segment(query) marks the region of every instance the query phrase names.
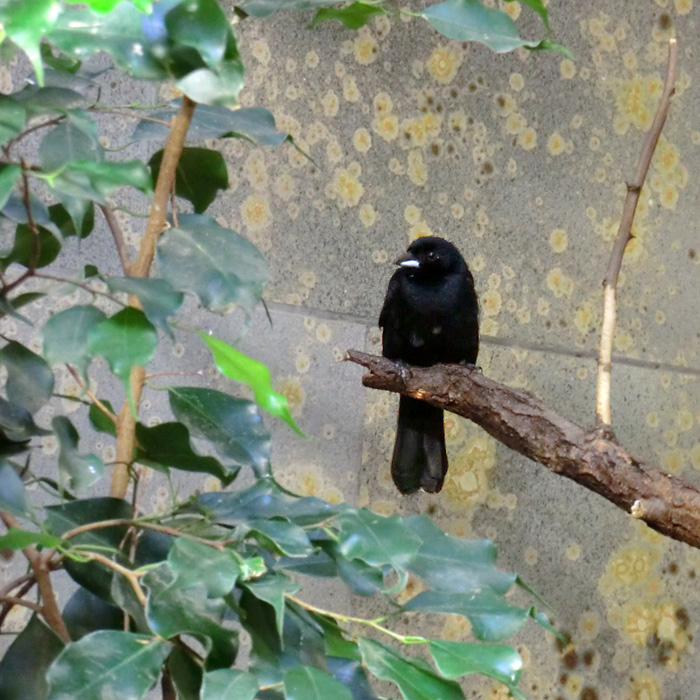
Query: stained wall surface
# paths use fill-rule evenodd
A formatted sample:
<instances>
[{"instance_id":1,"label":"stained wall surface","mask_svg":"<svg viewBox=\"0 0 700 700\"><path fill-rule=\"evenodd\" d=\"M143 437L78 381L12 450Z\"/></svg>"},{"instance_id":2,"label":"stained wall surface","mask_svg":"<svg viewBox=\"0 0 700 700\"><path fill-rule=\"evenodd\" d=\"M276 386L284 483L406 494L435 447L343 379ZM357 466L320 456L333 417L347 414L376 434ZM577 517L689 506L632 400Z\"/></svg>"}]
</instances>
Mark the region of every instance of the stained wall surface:
<instances>
[{"instance_id":1,"label":"stained wall surface","mask_svg":"<svg viewBox=\"0 0 700 700\"><path fill-rule=\"evenodd\" d=\"M629 179L660 94L670 35L679 36L679 80L671 112L642 194L621 276L613 378L613 418L616 435L633 453L691 481L700 482L700 351L698 201L700 162L700 8L690 0L640 0L634 3L568 0L548 4L556 40L573 51L574 61L554 52L494 54L484 46L448 41L410 13L378 18L356 33L329 22L309 31L310 13L283 12L263 20L247 19L238 26L247 77L241 104L267 106L312 162L287 145L268 150L237 141L211 142L226 155L232 185L210 210L220 221L246 235L264 252L273 272L267 295L274 325L258 317L241 347L267 362L310 441L302 442L282 426L274 426L274 468L282 483L302 493L369 506L385 514L429 513L450 533L491 538L498 546L501 566L518 572L551 605L556 625L572 637L567 649L558 649L553 638L532 623L515 640L526 662L522 687L531 698L666 700L698 697L694 641L700 619L699 552L664 539L599 497L511 452L464 419L446 416L451 468L442 494L401 497L388 474L395 425L396 397L363 389L359 369L339 362L348 346L380 351L377 319L394 260L417 235L446 236L462 250L476 278L481 307L483 371L498 380L531 391L571 419L590 426L595 414L595 356L602 305L602 280ZM170 350L181 368L209 367L206 354L185 337ZM541 34L539 21L525 5L503 4L527 37ZM461 618L445 617L431 623L430 630L451 639L468 639L469 628ZM469 698L506 698L499 685L471 678L464 684ZM330 596L337 609L371 613L374 603L356 602L336 592ZM144 410L154 420L167 419L167 409L152 395ZM130 101L143 87L113 82L112 91ZM224 320L204 322L230 341L236 336ZM139 221L123 222L133 249L140 239ZM117 125L110 145L124 143L130 126ZM168 495L159 485L151 497L154 506ZM154 99L174 96L166 87Z\"/></svg>"}]
</instances>

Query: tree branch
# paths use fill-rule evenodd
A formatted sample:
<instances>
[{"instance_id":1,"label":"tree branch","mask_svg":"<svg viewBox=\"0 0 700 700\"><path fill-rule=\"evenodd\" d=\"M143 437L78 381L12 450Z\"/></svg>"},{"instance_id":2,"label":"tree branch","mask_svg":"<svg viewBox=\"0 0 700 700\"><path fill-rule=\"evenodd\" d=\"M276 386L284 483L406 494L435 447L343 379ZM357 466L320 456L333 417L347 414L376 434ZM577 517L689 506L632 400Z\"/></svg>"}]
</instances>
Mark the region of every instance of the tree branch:
<instances>
[{"instance_id":1,"label":"tree branch","mask_svg":"<svg viewBox=\"0 0 700 700\"><path fill-rule=\"evenodd\" d=\"M669 40L669 50L667 72L659 105L653 122L645 137L632 182L627 184L627 194L617 235L610 258L604 280L604 304L598 362L596 408L596 424L601 434L609 433L611 424L610 391L613 341L616 318L616 288L625 248L632 237L631 230L638 201L656 146L670 108L671 98L675 90L677 63L677 45L675 37Z\"/></svg>"},{"instance_id":2,"label":"tree branch","mask_svg":"<svg viewBox=\"0 0 700 700\"><path fill-rule=\"evenodd\" d=\"M540 400L522 390L510 388L485 376L476 369L457 365L437 365L427 368L403 367L385 358L350 350L345 358L370 370L362 379L364 386L396 392L426 401L430 404L470 419L497 440L517 452L594 491L664 535L700 548L700 490L655 466L637 460L613 439L585 429L552 411Z\"/></svg>"},{"instance_id":3,"label":"tree branch","mask_svg":"<svg viewBox=\"0 0 700 700\"><path fill-rule=\"evenodd\" d=\"M112 209L108 206L104 205L99 205L114 239L122 268L125 274L128 274L131 264L127 248L121 228Z\"/></svg>"}]
</instances>

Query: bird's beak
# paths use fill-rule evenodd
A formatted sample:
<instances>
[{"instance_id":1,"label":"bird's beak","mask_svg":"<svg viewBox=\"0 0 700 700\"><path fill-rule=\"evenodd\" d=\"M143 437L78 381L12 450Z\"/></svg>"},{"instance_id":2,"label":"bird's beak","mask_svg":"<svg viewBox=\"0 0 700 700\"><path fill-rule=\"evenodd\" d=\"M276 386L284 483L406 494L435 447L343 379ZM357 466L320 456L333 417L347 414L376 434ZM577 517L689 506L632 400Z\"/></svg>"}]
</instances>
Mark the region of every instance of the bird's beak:
<instances>
[{"instance_id":1,"label":"bird's beak","mask_svg":"<svg viewBox=\"0 0 700 700\"><path fill-rule=\"evenodd\" d=\"M420 264L418 260L410 253L407 252L396 260L394 263L395 265L406 268L419 268Z\"/></svg>"}]
</instances>

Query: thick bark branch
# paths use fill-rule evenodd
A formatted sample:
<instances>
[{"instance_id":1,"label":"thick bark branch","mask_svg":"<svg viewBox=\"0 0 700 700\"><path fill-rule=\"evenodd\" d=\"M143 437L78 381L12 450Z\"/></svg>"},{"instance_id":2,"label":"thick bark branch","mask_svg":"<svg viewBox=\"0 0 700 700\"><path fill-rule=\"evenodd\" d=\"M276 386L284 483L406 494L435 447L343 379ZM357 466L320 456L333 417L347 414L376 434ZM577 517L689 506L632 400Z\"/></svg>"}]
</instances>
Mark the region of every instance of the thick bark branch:
<instances>
[{"instance_id":1,"label":"thick bark branch","mask_svg":"<svg viewBox=\"0 0 700 700\"><path fill-rule=\"evenodd\" d=\"M362 379L364 386L396 392L414 397L472 420L497 440L519 453L594 491L663 534L700 549L700 490L655 466L639 461L613 440L586 429L559 415L529 393L500 384L473 368L454 365L438 365L428 368L402 367L388 359L350 350L345 358L370 370Z\"/></svg>"}]
</instances>

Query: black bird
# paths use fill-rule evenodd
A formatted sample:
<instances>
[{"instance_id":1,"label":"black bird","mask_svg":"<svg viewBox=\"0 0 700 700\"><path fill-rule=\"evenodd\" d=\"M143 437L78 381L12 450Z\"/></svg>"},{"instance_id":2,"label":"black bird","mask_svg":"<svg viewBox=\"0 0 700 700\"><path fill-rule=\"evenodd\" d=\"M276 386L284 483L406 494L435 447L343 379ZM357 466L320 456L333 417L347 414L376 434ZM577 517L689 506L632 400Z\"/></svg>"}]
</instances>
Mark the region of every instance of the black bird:
<instances>
[{"instance_id":1,"label":"black bird","mask_svg":"<svg viewBox=\"0 0 700 700\"><path fill-rule=\"evenodd\" d=\"M400 267L391 278L378 324L383 330L383 355L389 359L417 366L428 366L440 363L460 363L475 364L478 352L478 301L471 273L461 254L453 244L439 237L422 237L413 242L406 253L394 263ZM441 490L448 467L445 443L443 411L422 401L401 395L391 470L393 481L402 494L412 494L420 488L431 494Z\"/></svg>"}]
</instances>

